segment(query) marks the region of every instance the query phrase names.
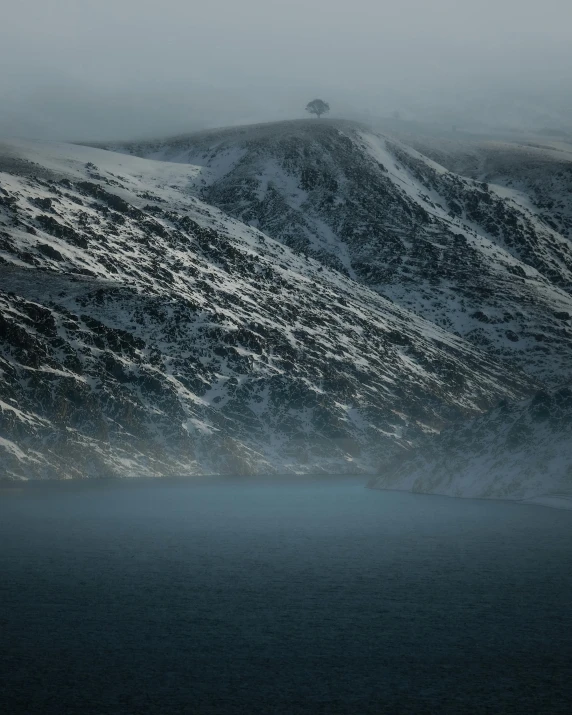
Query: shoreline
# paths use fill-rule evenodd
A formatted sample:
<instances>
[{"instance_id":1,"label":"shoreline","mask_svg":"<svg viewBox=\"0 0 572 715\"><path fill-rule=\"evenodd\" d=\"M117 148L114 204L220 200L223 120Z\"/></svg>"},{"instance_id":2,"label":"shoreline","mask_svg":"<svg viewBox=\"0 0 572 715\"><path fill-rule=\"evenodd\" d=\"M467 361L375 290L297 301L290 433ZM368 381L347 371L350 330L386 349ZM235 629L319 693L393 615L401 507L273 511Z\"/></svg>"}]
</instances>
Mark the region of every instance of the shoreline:
<instances>
[{"instance_id":1,"label":"shoreline","mask_svg":"<svg viewBox=\"0 0 572 715\"><path fill-rule=\"evenodd\" d=\"M54 488L70 487L79 483L92 485L103 484L118 484L135 487L142 484L157 486L161 484L185 483L191 485L201 485L217 483L246 484L259 483L267 485L288 483L301 484L318 481L326 483L347 482L359 483L362 488L382 492L391 492L430 497L443 497L451 499L513 503L523 506L545 507L562 511L572 511L572 493L564 493L542 494L524 498L456 496L449 494L430 492L417 492L406 489L386 488L373 486L373 480L363 481L363 477L371 475L339 474L329 475L322 473L296 474L286 473L270 475L230 475L212 474L165 476L116 476L80 479L6 479L0 480L0 494L5 490L32 490L43 487Z\"/></svg>"},{"instance_id":2,"label":"shoreline","mask_svg":"<svg viewBox=\"0 0 572 715\"><path fill-rule=\"evenodd\" d=\"M493 497L461 497L449 494L430 492L416 492L406 489L385 488L374 486L369 482L365 487L374 491L381 491L406 493L431 497L443 497L451 499L480 501L513 503L523 506L538 506L548 508L557 509L561 511L572 511L572 493L569 494L561 493L536 495L531 497L521 498Z\"/></svg>"}]
</instances>

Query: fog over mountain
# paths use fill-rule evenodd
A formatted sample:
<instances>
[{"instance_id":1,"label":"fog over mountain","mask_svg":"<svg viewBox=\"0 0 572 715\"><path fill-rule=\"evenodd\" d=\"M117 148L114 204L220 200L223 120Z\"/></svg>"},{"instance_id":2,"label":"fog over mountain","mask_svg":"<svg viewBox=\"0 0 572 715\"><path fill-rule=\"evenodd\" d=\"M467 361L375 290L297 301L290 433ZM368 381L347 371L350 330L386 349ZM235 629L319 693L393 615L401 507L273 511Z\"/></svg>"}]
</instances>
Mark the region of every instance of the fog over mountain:
<instances>
[{"instance_id":1,"label":"fog over mountain","mask_svg":"<svg viewBox=\"0 0 572 715\"><path fill-rule=\"evenodd\" d=\"M397 112L405 119L436 122L461 128L571 129L572 65L568 38L572 9L567 0L548 0L541 4L528 0L488 0L478 3L454 0L411 0L390 4L364 0L349 3L339 0L279 3L266 0L216 0L202 4L171 0L161 3L103 0L95 5L62 1L22 0L5 13L0 27L0 60L3 70L0 80L0 135L87 140L142 137L214 126L301 117L306 100L324 94L337 116L385 116Z\"/></svg>"},{"instance_id":2,"label":"fog over mountain","mask_svg":"<svg viewBox=\"0 0 572 715\"><path fill-rule=\"evenodd\" d=\"M570 500L570 383L572 379L572 65L568 38L572 9L564 0L466 2L409 0L388 6L370 0L209 2L103 0L96 4L23 0L1 19L0 43L0 477L9 479L198 474L377 474L376 486L475 496ZM333 108L325 119L308 118L303 109L315 97Z\"/></svg>"},{"instance_id":3,"label":"fog over mountain","mask_svg":"<svg viewBox=\"0 0 572 715\"><path fill-rule=\"evenodd\" d=\"M0 715L362 715L436 713L440 715L568 715L572 710L572 160L572 0L6 0L0 5L0 703Z\"/></svg>"}]
</instances>

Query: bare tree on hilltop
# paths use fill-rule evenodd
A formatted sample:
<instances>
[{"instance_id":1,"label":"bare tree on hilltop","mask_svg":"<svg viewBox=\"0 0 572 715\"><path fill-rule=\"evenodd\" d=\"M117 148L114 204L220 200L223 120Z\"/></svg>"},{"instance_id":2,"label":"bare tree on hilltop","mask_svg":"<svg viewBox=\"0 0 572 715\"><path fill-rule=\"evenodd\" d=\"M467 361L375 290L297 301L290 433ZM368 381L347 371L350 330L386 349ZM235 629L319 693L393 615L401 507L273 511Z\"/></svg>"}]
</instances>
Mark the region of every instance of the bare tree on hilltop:
<instances>
[{"instance_id":1,"label":"bare tree on hilltop","mask_svg":"<svg viewBox=\"0 0 572 715\"><path fill-rule=\"evenodd\" d=\"M329 112L330 108L329 104L320 99L315 99L308 103L306 107L306 111L312 114L315 114L319 119L322 114Z\"/></svg>"}]
</instances>

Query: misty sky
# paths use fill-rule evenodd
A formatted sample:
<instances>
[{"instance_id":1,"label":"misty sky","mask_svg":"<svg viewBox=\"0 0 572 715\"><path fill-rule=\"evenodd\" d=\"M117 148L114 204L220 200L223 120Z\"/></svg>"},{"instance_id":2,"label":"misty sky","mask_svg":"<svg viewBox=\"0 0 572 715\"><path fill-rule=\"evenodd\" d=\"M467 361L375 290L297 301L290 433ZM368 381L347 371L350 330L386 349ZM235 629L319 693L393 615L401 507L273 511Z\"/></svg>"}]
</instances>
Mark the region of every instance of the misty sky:
<instances>
[{"instance_id":1,"label":"misty sky","mask_svg":"<svg viewBox=\"0 0 572 715\"><path fill-rule=\"evenodd\" d=\"M239 122L302 116L305 101L322 95L340 115L352 111L385 114L398 110L425 120L466 102L466 113L475 105L482 112L488 92L490 112L520 115L529 104L538 114L537 122L569 111L572 92L572 51L569 38L572 24L571 0L396 0L390 3L377 0L134 0L19 0L10 4L5 0L0 23L0 134L62 138L128 137Z\"/></svg>"}]
</instances>

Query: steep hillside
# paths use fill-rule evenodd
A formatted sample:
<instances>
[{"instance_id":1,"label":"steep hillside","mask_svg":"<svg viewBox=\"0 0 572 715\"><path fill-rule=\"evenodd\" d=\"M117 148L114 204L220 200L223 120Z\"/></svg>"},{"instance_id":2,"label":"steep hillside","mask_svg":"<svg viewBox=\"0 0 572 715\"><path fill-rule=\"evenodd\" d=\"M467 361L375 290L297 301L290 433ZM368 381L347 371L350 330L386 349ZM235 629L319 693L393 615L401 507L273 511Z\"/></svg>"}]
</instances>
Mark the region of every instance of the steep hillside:
<instances>
[{"instance_id":1,"label":"steep hillside","mask_svg":"<svg viewBox=\"0 0 572 715\"><path fill-rule=\"evenodd\" d=\"M510 201L519 204L525 209L535 214L544 225L559 232L568 239L572 239L572 143L534 136L515 141L472 141L406 135L401 137L403 141L449 169L461 175L492 184L495 190Z\"/></svg>"},{"instance_id":2,"label":"steep hillside","mask_svg":"<svg viewBox=\"0 0 572 715\"><path fill-rule=\"evenodd\" d=\"M371 290L204 204L189 193L189 183L201 182L201 169L61 144L14 143L0 146L0 475L9 478L163 474L339 471L373 471L381 459L417 442L422 434L493 406L501 398L519 398L534 390L533 381L462 340L403 309Z\"/></svg>"},{"instance_id":3,"label":"steep hillside","mask_svg":"<svg viewBox=\"0 0 572 715\"><path fill-rule=\"evenodd\" d=\"M138 143L112 147L130 154L189 165L188 191L246 223L255 226L298 253L315 258L386 297L551 385L572 378L572 243L562 230L564 218L549 223L536 211L514 198L510 189L493 186L452 173L398 140L375 134L352 122L307 120L207 132L162 141Z\"/></svg>"},{"instance_id":4,"label":"steep hillside","mask_svg":"<svg viewBox=\"0 0 572 715\"><path fill-rule=\"evenodd\" d=\"M416 449L382 465L379 477L371 482L370 486L377 488L401 489L429 493L466 497L532 499L539 503L572 507L572 389L566 387L552 392L541 391L531 398L516 404L505 403L483 416L447 429Z\"/></svg>"}]
</instances>

